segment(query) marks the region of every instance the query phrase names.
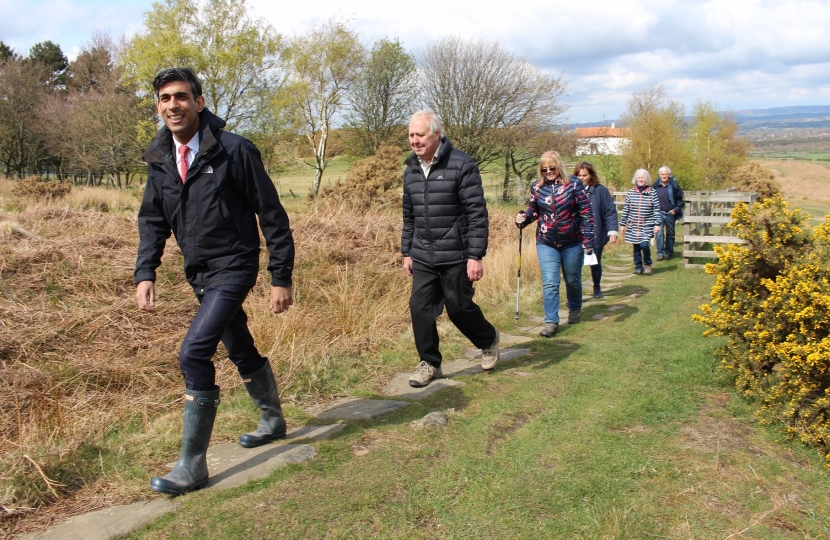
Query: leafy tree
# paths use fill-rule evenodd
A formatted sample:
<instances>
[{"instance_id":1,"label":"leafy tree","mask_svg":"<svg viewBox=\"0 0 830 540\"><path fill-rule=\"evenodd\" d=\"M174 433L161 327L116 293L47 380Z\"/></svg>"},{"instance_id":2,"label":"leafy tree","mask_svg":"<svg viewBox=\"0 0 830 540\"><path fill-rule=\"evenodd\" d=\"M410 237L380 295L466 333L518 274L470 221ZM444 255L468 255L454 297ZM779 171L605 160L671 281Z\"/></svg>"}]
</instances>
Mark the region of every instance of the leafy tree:
<instances>
[{"instance_id":1,"label":"leafy tree","mask_svg":"<svg viewBox=\"0 0 830 540\"><path fill-rule=\"evenodd\" d=\"M414 76L416 67L414 57L405 50L398 40L392 40L384 38L375 43L370 53L368 60L356 81L352 94L350 111L344 115L347 121L346 130L350 138L350 147L355 154L367 156L374 155L385 141L404 142L409 117L416 107L417 92L414 83Z\"/></svg>"},{"instance_id":2,"label":"leafy tree","mask_svg":"<svg viewBox=\"0 0 830 540\"><path fill-rule=\"evenodd\" d=\"M299 132L304 138L314 157L314 162L308 165L316 170L311 193L317 197L328 158L327 148L331 129L336 116L345 107L347 98L364 59L364 50L356 33L347 28L345 24L331 20L310 29L306 34L294 37L286 51L287 80L281 100L274 104L289 108L294 113Z\"/></svg>"},{"instance_id":3,"label":"leafy tree","mask_svg":"<svg viewBox=\"0 0 830 540\"><path fill-rule=\"evenodd\" d=\"M547 74L520 57L515 56L504 49L497 42L471 41L450 37L431 43L419 55L421 98L424 104L439 114L454 145L471 155L482 168L505 156L505 135L518 128L532 133L549 130L567 107L559 100L566 86L561 77Z\"/></svg>"},{"instance_id":4,"label":"leafy tree","mask_svg":"<svg viewBox=\"0 0 830 540\"><path fill-rule=\"evenodd\" d=\"M690 155L691 169L688 173L688 179L685 185L692 188L715 189L722 187L729 183L728 175L746 161L748 142L738 136L738 125L733 115L722 115L715 110L711 103L699 101L695 105L686 141L687 151Z\"/></svg>"},{"instance_id":5,"label":"leafy tree","mask_svg":"<svg viewBox=\"0 0 830 540\"><path fill-rule=\"evenodd\" d=\"M228 129L247 129L246 124L254 119L259 111L262 94L273 91L280 86L282 79L278 64L283 46L281 37L262 19L250 17L245 0L211 0L201 3L196 0L163 0L153 4L153 9L145 14L144 31L130 41L123 55L128 80L139 88L149 89L149 84L160 70L171 67L190 67L201 78L206 103L209 109L226 120Z\"/></svg>"},{"instance_id":6,"label":"leafy tree","mask_svg":"<svg viewBox=\"0 0 830 540\"><path fill-rule=\"evenodd\" d=\"M54 87L64 87L66 83L66 71L69 65L68 60L59 46L51 41L47 40L33 45L29 52L27 60L45 65L51 74L48 78L48 84Z\"/></svg>"},{"instance_id":7,"label":"leafy tree","mask_svg":"<svg viewBox=\"0 0 830 540\"><path fill-rule=\"evenodd\" d=\"M647 88L633 94L628 104L628 109L621 120L632 132L630 143L621 160L621 172L623 179L632 178L636 169L643 168L655 175L660 166L669 165L676 174L688 170L688 157L683 146L683 135L685 111L682 105L673 101L667 103L663 87L659 85L652 85Z\"/></svg>"}]
</instances>

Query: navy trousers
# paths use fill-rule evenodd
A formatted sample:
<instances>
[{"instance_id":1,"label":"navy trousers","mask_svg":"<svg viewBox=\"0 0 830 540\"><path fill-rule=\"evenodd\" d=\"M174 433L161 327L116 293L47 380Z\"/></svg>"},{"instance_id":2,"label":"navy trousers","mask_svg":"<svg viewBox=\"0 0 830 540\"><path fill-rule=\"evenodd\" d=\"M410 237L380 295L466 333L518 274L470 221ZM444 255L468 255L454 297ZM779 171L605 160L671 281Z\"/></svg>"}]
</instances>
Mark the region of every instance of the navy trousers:
<instances>
[{"instance_id":1,"label":"navy trousers","mask_svg":"<svg viewBox=\"0 0 830 540\"><path fill-rule=\"evenodd\" d=\"M247 326L247 317L242 308L242 304L251 289L237 284L205 288L196 295L201 305L183 341L179 355L180 367L186 383L186 388L190 390L205 391L215 389L215 369L212 359L220 341L224 344L230 359L236 366L240 375L244 377L262 368L267 360L260 355L254 344L254 340Z\"/></svg>"}]
</instances>

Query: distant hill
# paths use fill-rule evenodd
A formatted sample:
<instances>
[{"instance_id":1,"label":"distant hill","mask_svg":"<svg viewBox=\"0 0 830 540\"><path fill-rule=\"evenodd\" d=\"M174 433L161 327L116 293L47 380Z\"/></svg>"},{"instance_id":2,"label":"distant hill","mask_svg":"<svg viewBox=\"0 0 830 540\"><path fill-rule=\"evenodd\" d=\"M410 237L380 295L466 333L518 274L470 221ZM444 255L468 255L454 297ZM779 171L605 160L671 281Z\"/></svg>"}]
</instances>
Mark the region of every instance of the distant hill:
<instances>
[{"instance_id":1,"label":"distant hill","mask_svg":"<svg viewBox=\"0 0 830 540\"><path fill-rule=\"evenodd\" d=\"M730 111L736 118L742 132L748 132L758 130L796 130L823 131L830 130L830 105L813 105L811 106L796 106ZM613 122L619 127L623 126L619 119L598 122L573 124L571 128L582 127L597 127L610 126Z\"/></svg>"}]
</instances>

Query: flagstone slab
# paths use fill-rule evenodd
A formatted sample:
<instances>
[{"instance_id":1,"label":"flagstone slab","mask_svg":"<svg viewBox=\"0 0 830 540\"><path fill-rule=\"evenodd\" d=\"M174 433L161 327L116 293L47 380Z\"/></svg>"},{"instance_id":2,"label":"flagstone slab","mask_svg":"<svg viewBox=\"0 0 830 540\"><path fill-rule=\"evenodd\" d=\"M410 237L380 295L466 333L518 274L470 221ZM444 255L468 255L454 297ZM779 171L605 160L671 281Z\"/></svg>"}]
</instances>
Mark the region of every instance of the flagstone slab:
<instances>
[{"instance_id":1,"label":"flagstone slab","mask_svg":"<svg viewBox=\"0 0 830 540\"><path fill-rule=\"evenodd\" d=\"M239 486L251 480L265 478L276 468L290 464L302 463L312 460L316 455L316 451L313 446L306 444L268 444L255 448L244 448L236 443L223 443L209 447L206 457L210 474L208 489L227 489Z\"/></svg>"},{"instance_id":2,"label":"flagstone slab","mask_svg":"<svg viewBox=\"0 0 830 540\"><path fill-rule=\"evenodd\" d=\"M20 539L31 540L104 540L123 536L149 523L157 517L176 510L179 505L165 498L157 498L149 501L141 501L131 504L106 508L70 518L55 526L45 531L23 535Z\"/></svg>"},{"instance_id":3,"label":"flagstone slab","mask_svg":"<svg viewBox=\"0 0 830 540\"><path fill-rule=\"evenodd\" d=\"M454 360L451 362L445 362L440 366L445 375L466 375L482 371L480 353L475 349L469 349L467 352L467 359ZM515 349L511 347L504 347L499 352L499 364L510 361L530 353L530 349Z\"/></svg>"},{"instance_id":4,"label":"flagstone slab","mask_svg":"<svg viewBox=\"0 0 830 540\"><path fill-rule=\"evenodd\" d=\"M356 398L346 398L337 402L316 416L322 420L368 420L373 419L390 412L409 405L409 402L390 400L379 400Z\"/></svg>"},{"instance_id":5,"label":"flagstone slab","mask_svg":"<svg viewBox=\"0 0 830 540\"><path fill-rule=\"evenodd\" d=\"M305 440L310 440L314 441L327 439L344 428L345 424L331 424L327 425L311 425L294 428L287 432L286 440L296 441Z\"/></svg>"},{"instance_id":6,"label":"flagstone slab","mask_svg":"<svg viewBox=\"0 0 830 540\"><path fill-rule=\"evenodd\" d=\"M610 311L615 311L626 308L624 307L626 306L615 305L611 305L606 308Z\"/></svg>"},{"instance_id":7,"label":"flagstone slab","mask_svg":"<svg viewBox=\"0 0 830 540\"><path fill-rule=\"evenodd\" d=\"M609 317L607 314L601 313L599 313L592 316L593 321L594 320L601 320L605 319Z\"/></svg>"},{"instance_id":8,"label":"flagstone slab","mask_svg":"<svg viewBox=\"0 0 830 540\"><path fill-rule=\"evenodd\" d=\"M382 390L382 394L395 397L403 397L416 400L423 399L434 394L443 389L464 384L459 381L445 378L434 379L426 387L415 388L411 387L408 382L410 375L409 373L403 373L396 375Z\"/></svg>"},{"instance_id":9,"label":"flagstone slab","mask_svg":"<svg viewBox=\"0 0 830 540\"><path fill-rule=\"evenodd\" d=\"M533 341L533 339L526 336L518 336L500 332L500 344L511 345L527 343Z\"/></svg>"},{"instance_id":10,"label":"flagstone slab","mask_svg":"<svg viewBox=\"0 0 830 540\"><path fill-rule=\"evenodd\" d=\"M538 334L544 327L544 325L538 325L536 326L525 326L517 327L517 330L527 333L532 334Z\"/></svg>"}]
</instances>

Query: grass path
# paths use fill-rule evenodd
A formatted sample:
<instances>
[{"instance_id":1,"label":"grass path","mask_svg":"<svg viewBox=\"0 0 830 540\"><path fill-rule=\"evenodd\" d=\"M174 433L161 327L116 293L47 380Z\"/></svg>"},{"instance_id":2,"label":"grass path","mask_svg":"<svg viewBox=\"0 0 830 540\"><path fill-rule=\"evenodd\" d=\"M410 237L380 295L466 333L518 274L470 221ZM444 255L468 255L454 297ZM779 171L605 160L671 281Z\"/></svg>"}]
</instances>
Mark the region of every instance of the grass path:
<instances>
[{"instance_id":1,"label":"grass path","mask_svg":"<svg viewBox=\"0 0 830 540\"><path fill-rule=\"evenodd\" d=\"M566 328L552 340L537 339L530 355L488 373L461 378L466 384L445 390L379 420L353 423L331 440L317 443L318 457L308 464L277 470L269 479L229 491L195 493L179 499L181 509L129 538L631 538L830 538L830 476L814 452L778 438L776 432L757 425L720 375L712 353L717 341L700 337L702 328L689 318L706 299L712 279L700 271L680 269L677 260L657 265L653 276L628 279L601 305L586 304L582 324ZM447 413L450 425L443 429L414 430L409 423L436 409ZM513 334L512 307L505 304L504 312L491 315ZM602 321L591 318L611 305L622 306Z\"/></svg>"}]
</instances>

